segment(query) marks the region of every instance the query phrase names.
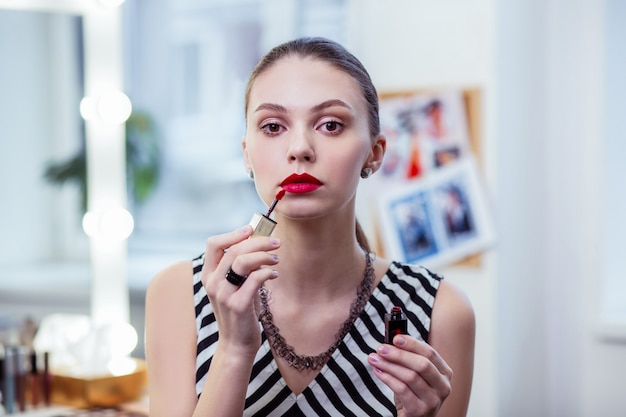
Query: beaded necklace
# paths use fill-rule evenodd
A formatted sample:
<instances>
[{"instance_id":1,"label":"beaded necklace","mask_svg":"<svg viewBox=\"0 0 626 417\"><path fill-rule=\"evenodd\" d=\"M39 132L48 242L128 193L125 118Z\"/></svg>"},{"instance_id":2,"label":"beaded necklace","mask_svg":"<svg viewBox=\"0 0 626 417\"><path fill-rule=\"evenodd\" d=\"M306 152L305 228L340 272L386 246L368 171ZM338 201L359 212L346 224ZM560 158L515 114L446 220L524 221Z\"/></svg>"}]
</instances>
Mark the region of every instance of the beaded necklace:
<instances>
[{"instance_id":1,"label":"beaded necklace","mask_svg":"<svg viewBox=\"0 0 626 417\"><path fill-rule=\"evenodd\" d=\"M301 371L308 369L317 370L325 365L333 353L338 347L356 319L362 312L369 298L372 288L374 280L374 274L373 261L369 253L365 251L366 265L364 273L364 278L358 288L356 297L351 304L349 317L345 320L335 337L334 343L324 352L315 356L300 355L296 353L291 345L287 344L284 338L279 334L279 329L273 322L273 316L269 309L269 304L270 290L261 285L259 292L261 309L259 318L264 328L266 335L271 346L278 356L282 357L289 365Z\"/></svg>"}]
</instances>

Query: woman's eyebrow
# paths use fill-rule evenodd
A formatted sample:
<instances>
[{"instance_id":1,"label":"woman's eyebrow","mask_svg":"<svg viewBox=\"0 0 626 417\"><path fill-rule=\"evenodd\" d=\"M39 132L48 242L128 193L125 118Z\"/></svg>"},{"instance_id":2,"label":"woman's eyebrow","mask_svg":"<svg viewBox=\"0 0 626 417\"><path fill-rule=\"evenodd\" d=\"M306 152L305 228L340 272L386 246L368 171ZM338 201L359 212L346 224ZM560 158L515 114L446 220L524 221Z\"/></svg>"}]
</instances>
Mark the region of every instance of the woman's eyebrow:
<instances>
[{"instance_id":1,"label":"woman's eyebrow","mask_svg":"<svg viewBox=\"0 0 626 417\"><path fill-rule=\"evenodd\" d=\"M254 111L254 112L258 112L262 110L266 110L271 111L282 113L287 113L287 109L283 106L278 104L270 103L261 103Z\"/></svg>"},{"instance_id":2,"label":"woman's eyebrow","mask_svg":"<svg viewBox=\"0 0 626 417\"><path fill-rule=\"evenodd\" d=\"M343 100L335 99L330 99L332 100L327 100L312 107L311 110L313 112L318 112L327 108L337 106L343 107L353 112L353 108ZM271 103L261 103L253 112L257 112L265 110L281 113L288 113L287 109L283 106L279 104Z\"/></svg>"},{"instance_id":3,"label":"woman's eyebrow","mask_svg":"<svg viewBox=\"0 0 626 417\"><path fill-rule=\"evenodd\" d=\"M340 106L345 108L353 112L353 108L348 104L342 100L336 99L332 99L323 102L312 107L312 112L317 112L333 106Z\"/></svg>"}]
</instances>

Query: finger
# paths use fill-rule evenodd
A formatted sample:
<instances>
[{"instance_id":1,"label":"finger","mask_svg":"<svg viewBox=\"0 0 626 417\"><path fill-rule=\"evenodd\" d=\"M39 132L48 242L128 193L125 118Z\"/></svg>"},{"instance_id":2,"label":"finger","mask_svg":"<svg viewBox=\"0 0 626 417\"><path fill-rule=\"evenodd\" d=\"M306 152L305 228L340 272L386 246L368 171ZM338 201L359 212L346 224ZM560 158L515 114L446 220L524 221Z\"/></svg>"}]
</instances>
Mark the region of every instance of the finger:
<instances>
[{"instance_id":1,"label":"finger","mask_svg":"<svg viewBox=\"0 0 626 417\"><path fill-rule=\"evenodd\" d=\"M246 276L257 270L263 266L269 266L276 265L279 259L278 255L267 252L276 248L276 243L272 241L265 243L255 237L254 242L245 242L239 245L235 250L224 257L224 263L228 263L228 260L232 259L230 266L233 271L240 275Z\"/></svg>"},{"instance_id":2,"label":"finger","mask_svg":"<svg viewBox=\"0 0 626 417\"><path fill-rule=\"evenodd\" d=\"M220 255L221 257L220 261L214 268L210 268L205 264L206 273L202 277L205 287L210 294L215 294L222 289L229 293L236 291L241 287L226 280L231 268L233 273L240 276L249 276L252 272L257 270L263 266L270 266L275 265L278 261L277 255L268 252L276 249L280 246L280 242L277 238L259 237L252 239L246 239L235 244L229 247L227 252ZM244 281L241 286L246 283Z\"/></svg>"},{"instance_id":3,"label":"finger","mask_svg":"<svg viewBox=\"0 0 626 417\"><path fill-rule=\"evenodd\" d=\"M261 285L268 280L278 278L278 273L276 270L269 268L261 268L250 273L246 281L240 287L236 288L230 284L231 288L224 289L232 293L228 300L229 308L233 311L242 313L248 309L251 301L255 299L258 290Z\"/></svg>"},{"instance_id":4,"label":"finger","mask_svg":"<svg viewBox=\"0 0 626 417\"><path fill-rule=\"evenodd\" d=\"M375 375L394 392L394 399L397 406L398 410L403 409L406 415L425 415L430 412L439 408L443 402L443 398L438 395L423 379L419 379L408 382L398 378L393 374L386 371L378 367L376 363L383 359L376 359L376 355L372 354L369 359L370 363L374 364Z\"/></svg>"},{"instance_id":5,"label":"finger","mask_svg":"<svg viewBox=\"0 0 626 417\"><path fill-rule=\"evenodd\" d=\"M240 289L249 281L254 282L245 286L255 285L257 287L270 278L275 278L278 273L272 273L263 279L250 279L252 274L263 267L272 266L277 264L279 259L278 255L262 251L246 253L237 256L228 270L225 275L225 282L231 285L227 286L227 290L235 291ZM261 274L263 278L267 274ZM222 285L225 283L222 281Z\"/></svg>"},{"instance_id":6,"label":"finger","mask_svg":"<svg viewBox=\"0 0 626 417\"><path fill-rule=\"evenodd\" d=\"M422 341L420 341L414 338L402 335L396 335L393 340L393 345L399 349L397 350L391 349L390 352L392 358L398 358L398 360L408 366L412 357L411 355L403 354L402 351L415 353L425 358L434 365L438 372L451 379L453 372L449 365L447 363L432 346Z\"/></svg>"},{"instance_id":7,"label":"finger","mask_svg":"<svg viewBox=\"0 0 626 417\"><path fill-rule=\"evenodd\" d=\"M377 356L380 360L375 366L413 387L415 381L422 379L440 395L449 395L452 370L439 354L428 344L406 336L395 336L394 341L394 346L383 344L377 350Z\"/></svg>"},{"instance_id":8,"label":"finger","mask_svg":"<svg viewBox=\"0 0 626 417\"><path fill-rule=\"evenodd\" d=\"M212 236L207 239L205 253L205 266L210 270L215 269L222 258L226 250L232 246L250 237L252 229L248 224L234 231L228 233Z\"/></svg>"}]
</instances>

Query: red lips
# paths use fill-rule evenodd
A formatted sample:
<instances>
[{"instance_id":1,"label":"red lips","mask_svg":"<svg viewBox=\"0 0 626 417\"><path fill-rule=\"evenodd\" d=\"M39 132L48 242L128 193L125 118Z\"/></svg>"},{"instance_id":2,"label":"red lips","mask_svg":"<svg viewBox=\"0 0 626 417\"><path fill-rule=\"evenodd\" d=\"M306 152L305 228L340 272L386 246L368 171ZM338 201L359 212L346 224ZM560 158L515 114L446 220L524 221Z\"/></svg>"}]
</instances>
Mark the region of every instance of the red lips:
<instances>
[{"instance_id":1,"label":"red lips","mask_svg":"<svg viewBox=\"0 0 626 417\"><path fill-rule=\"evenodd\" d=\"M317 189L322 185L321 181L311 175L306 173L300 174L293 174L289 176L282 181L280 185L285 191L292 193L306 193L311 192Z\"/></svg>"}]
</instances>

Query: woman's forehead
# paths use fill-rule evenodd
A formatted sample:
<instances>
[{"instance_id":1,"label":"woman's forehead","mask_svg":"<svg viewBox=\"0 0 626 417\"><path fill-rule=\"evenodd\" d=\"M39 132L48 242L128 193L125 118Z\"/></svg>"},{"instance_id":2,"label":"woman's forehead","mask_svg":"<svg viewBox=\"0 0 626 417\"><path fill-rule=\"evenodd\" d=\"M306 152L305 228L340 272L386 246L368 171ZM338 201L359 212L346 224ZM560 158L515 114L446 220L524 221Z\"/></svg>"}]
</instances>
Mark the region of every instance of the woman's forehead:
<instances>
[{"instance_id":1,"label":"woman's forehead","mask_svg":"<svg viewBox=\"0 0 626 417\"><path fill-rule=\"evenodd\" d=\"M352 105L356 109L366 104L356 80L347 73L324 61L319 59L292 57L281 58L257 77L250 89L250 97L249 110L253 109L261 102L273 102L285 105L294 102L303 105L309 102L313 104L323 101L334 99L340 99Z\"/></svg>"}]
</instances>

